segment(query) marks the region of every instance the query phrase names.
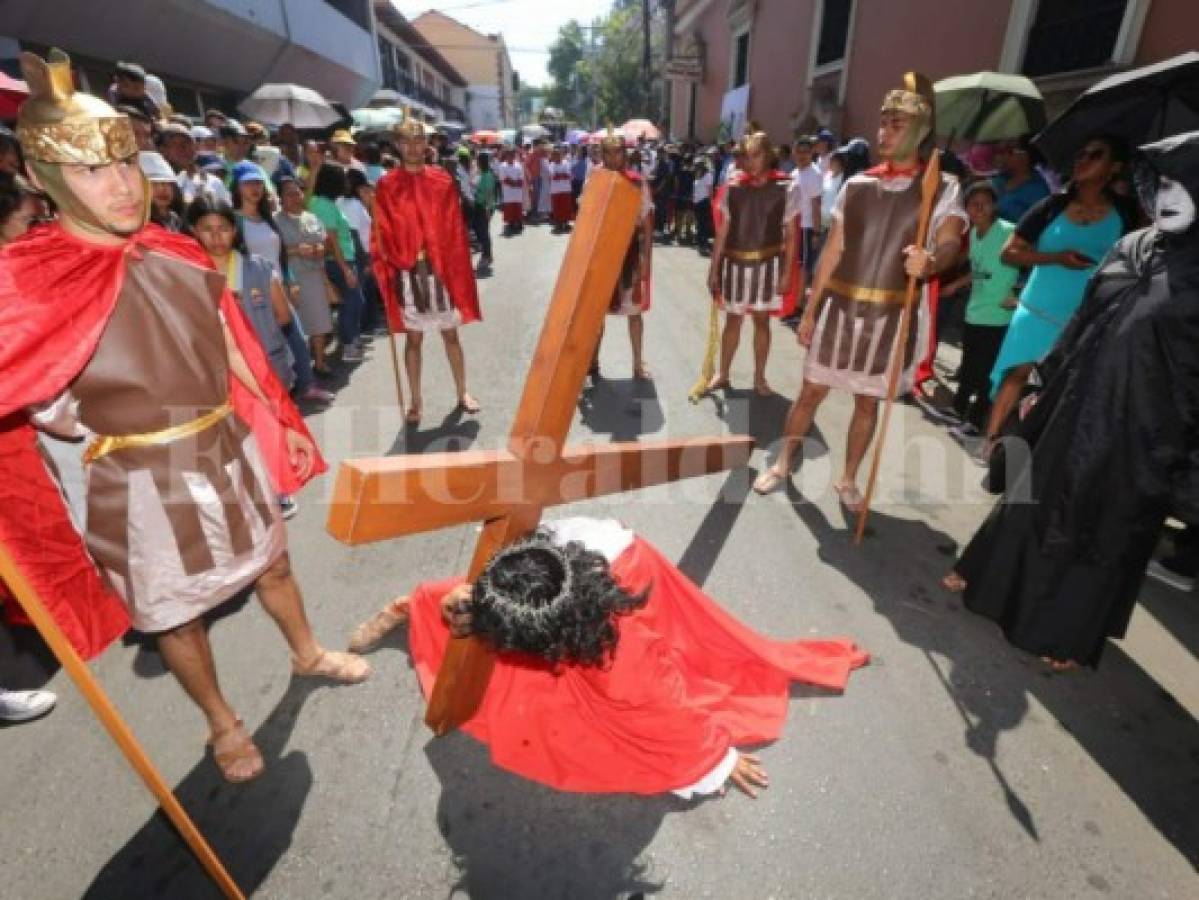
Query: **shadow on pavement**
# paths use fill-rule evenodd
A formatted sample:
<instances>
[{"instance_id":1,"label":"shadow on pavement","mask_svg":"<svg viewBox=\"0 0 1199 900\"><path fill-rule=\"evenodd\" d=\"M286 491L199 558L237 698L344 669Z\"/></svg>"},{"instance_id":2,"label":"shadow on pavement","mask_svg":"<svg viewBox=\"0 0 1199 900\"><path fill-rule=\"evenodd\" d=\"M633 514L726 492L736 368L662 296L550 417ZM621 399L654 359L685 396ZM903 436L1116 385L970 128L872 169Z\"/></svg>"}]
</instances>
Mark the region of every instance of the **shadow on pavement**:
<instances>
[{"instance_id":1,"label":"shadow on pavement","mask_svg":"<svg viewBox=\"0 0 1199 900\"><path fill-rule=\"evenodd\" d=\"M611 379L600 377L583 390L578 402L582 426L597 434L610 434L613 441L632 441L642 435L660 432L666 422L654 382L630 378L624 379Z\"/></svg>"},{"instance_id":2,"label":"shadow on pavement","mask_svg":"<svg viewBox=\"0 0 1199 900\"><path fill-rule=\"evenodd\" d=\"M721 489L677 563L677 567L694 583L702 588L710 575L743 509L751 484L756 472L748 467L729 472Z\"/></svg>"},{"instance_id":3,"label":"shadow on pavement","mask_svg":"<svg viewBox=\"0 0 1199 900\"><path fill-rule=\"evenodd\" d=\"M772 393L766 397L760 397L751 390L731 389L722 392L716 410L717 414L726 424L731 433L750 436L754 439L757 446L773 460L772 445L781 437L786 418L791 406L791 400L777 393ZM810 449L812 459L827 452L827 444L817 426L813 424L806 439L805 447Z\"/></svg>"},{"instance_id":4,"label":"shadow on pavement","mask_svg":"<svg viewBox=\"0 0 1199 900\"><path fill-rule=\"evenodd\" d=\"M477 417L466 418L461 406L455 406L436 427L422 431L418 425L408 425L397 437L387 452L388 455L418 454L428 452L461 452L470 448L477 439L481 426Z\"/></svg>"},{"instance_id":5,"label":"shadow on pavement","mask_svg":"<svg viewBox=\"0 0 1199 900\"><path fill-rule=\"evenodd\" d=\"M176 796L243 891L250 896L263 882L290 846L294 831L314 779L306 754L294 750L281 757L306 698L325 685L312 679L292 679L284 696L252 737L265 758L266 772L256 780L239 786L224 782L208 753L175 788ZM83 896L92 900L172 897L193 900L221 896L162 812L157 810L119 852L105 865Z\"/></svg>"},{"instance_id":6,"label":"shadow on pavement","mask_svg":"<svg viewBox=\"0 0 1199 900\"><path fill-rule=\"evenodd\" d=\"M603 794L574 794L555 791L494 767L483 744L457 732L429 741L424 750L442 788L437 814L438 828L453 853L461 875L454 891L462 891L473 900L553 897L606 900L631 894L655 894L663 888L639 858L669 813L689 809L693 804L668 795L649 797Z\"/></svg>"},{"instance_id":7,"label":"shadow on pavement","mask_svg":"<svg viewBox=\"0 0 1199 900\"><path fill-rule=\"evenodd\" d=\"M1098 671L1082 670L1061 674L1051 673L1041 661L1008 645L996 625L965 610L959 596L942 591L938 582L955 557L954 540L924 522L895 518L872 510L866 545L855 547L850 523L838 528L791 487L788 494L796 513L819 542L818 557L853 581L890 622L901 641L921 649L964 720L963 740L969 749L986 760L1002 790L1010 812L1031 837L1039 839L1034 816L997 762L996 747L1000 734L1016 728L1064 728L1170 842L1195 866L1199 861L1199 723L1116 643L1109 643ZM1030 711L1030 695L1054 718L1050 723ZM1081 826L1098 837L1102 823L1085 822ZM880 553L878 548L897 548L896 552Z\"/></svg>"}]
</instances>

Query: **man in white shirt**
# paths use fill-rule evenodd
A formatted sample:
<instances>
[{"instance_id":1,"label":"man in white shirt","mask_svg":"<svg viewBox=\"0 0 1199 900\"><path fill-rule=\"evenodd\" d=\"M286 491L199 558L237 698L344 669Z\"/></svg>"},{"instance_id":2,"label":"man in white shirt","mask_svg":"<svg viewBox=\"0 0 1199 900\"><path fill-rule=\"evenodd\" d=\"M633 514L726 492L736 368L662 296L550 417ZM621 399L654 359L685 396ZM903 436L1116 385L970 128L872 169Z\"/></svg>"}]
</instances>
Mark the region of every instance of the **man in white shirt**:
<instances>
[{"instance_id":1,"label":"man in white shirt","mask_svg":"<svg viewBox=\"0 0 1199 900\"><path fill-rule=\"evenodd\" d=\"M796 139L793 148L793 159L795 166L792 179L800 196L800 231L799 262L806 272L810 273L813 261L812 256L812 235L822 229L820 204L823 188L822 174L813 161L814 138L803 136Z\"/></svg>"}]
</instances>

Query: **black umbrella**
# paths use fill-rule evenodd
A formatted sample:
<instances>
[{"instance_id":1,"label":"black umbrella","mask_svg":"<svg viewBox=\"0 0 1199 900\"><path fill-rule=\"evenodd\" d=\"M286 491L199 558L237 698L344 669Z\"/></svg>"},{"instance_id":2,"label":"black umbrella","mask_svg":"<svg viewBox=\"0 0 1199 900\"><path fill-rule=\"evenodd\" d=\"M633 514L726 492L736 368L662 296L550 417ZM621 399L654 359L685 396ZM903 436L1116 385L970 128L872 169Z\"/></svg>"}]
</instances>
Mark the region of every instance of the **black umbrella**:
<instances>
[{"instance_id":1,"label":"black umbrella","mask_svg":"<svg viewBox=\"0 0 1199 900\"><path fill-rule=\"evenodd\" d=\"M1036 147L1062 171L1068 171L1074 156L1088 138L1100 134L1115 135L1135 146L1177 134L1199 129L1199 52L1190 51L1176 57L1104 79L1088 89L1034 139Z\"/></svg>"}]
</instances>

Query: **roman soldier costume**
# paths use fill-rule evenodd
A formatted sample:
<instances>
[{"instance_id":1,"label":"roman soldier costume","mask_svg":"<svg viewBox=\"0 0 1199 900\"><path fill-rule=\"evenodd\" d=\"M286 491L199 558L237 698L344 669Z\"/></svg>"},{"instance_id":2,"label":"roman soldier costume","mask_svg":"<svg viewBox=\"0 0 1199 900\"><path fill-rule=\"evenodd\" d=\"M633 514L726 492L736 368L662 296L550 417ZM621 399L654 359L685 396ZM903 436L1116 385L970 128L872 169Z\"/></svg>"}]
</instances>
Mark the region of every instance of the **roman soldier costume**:
<instances>
[{"instance_id":1,"label":"roman soldier costume","mask_svg":"<svg viewBox=\"0 0 1199 900\"><path fill-rule=\"evenodd\" d=\"M37 228L0 251L0 377L6 386L0 401L0 540L81 656L92 657L132 623L152 633L185 624L249 586L286 548L285 534L275 496L303 486L290 464L285 436L289 429L307 437L307 430L225 282L195 240L147 224L118 243L89 241L56 224ZM74 92L69 58L53 50L48 62L26 53L21 60L32 94L19 111L18 134L33 173L58 206L81 227L109 238L114 234L69 190L62 166L137 165L137 145L128 119L97 98ZM71 522L60 489L38 451L34 426L56 437L82 441L87 517L81 535ZM264 395L260 398L231 373L225 325ZM326 469L318 457L313 474Z\"/></svg>"},{"instance_id":2,"label":"roman soldier costume","mask_svg":"<svg viewBox=\"0 0 1199 900\"><path fill-rule=\"evenodd\" d=\"M888 365L898 339L907 279L903 251L915 242L921 203L921 165L902 171L888 162L848 179L834 205L832 216L840 220L844 240L842 254L819 299L815 331L805 364L804 379L878 398L886 397ZM933 132L933 98L918 91L915 80L905 88L887 93L881 112L900 111L912 118L913 139L923 144ZM911 391L920 349L927 344L928 314L923 297L916 307L915 328L909 330L903 354L899 396ZM930 247L940 225L950 216L966 219L960 204L958 182L943 173L929 228Z\"/></svg>"},{"instance_id":3,"label":"roman soldier costume","mask_svg":"<svg viewBox=\"0 0 1199 900\"><path fill-rule=\"evenodd\" d=\"M635 229L630 239L618 282L609 306L609 314L625 316L637 315L649 309L652 297L650 279L652 244L647 245L643 232L645 222L653 216L653 202L645 180L640 172L626 166L619 172L641 191L642 200ZM623 135L615 132L609 127L608 133L601 141L601 149L619 148L623 152L625 148Z\"/></svg>"},{"instance_id":4,"label":"roman soldier costume","mask_svg":"<svg viewBox=\"0 0 1199 900\"><path fill-rule=\"evenodd\" d=\"M392 331L442 331L481 320L477 289L457 186L453 178L440 167L426 165L417 173L398 165L378 181L374 212L374 233L372 243L372 265L382 294ZM398 135L423 137L422 126L410 119L398 128Z\"/></svg>"}]
</instances>

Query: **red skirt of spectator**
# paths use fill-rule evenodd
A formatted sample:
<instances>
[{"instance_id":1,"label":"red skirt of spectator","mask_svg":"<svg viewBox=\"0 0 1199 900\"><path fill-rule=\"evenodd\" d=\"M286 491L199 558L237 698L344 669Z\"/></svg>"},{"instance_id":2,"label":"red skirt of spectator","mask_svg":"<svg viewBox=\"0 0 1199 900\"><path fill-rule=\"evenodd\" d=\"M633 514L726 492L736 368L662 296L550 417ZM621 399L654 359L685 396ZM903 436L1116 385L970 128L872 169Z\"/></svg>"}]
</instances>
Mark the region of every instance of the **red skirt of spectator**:
<instances>
[{"instance_id":1,"label":"red skirt of spectator","mask_svg":"<svg viewBox=\"0 0 1199 900\"><path fill-rule=\"evenodd\" d=\"M573 195L569 192L562 192L551 195L551 214L554 222L563 224L571 221L575 215L575 204Z\"/></svg>"},{"instance_id":2,"label":"red skirt of spectator","mask_svg":"<svg viewBox=\"0 0 1199 900\"><path fill-rule=\"evenodd\" d=\"M523 204L515 201L502 204L502 212L503 220L506 225L517 225L522 223L523 217Z\"/></svg>"}]
</instances>

